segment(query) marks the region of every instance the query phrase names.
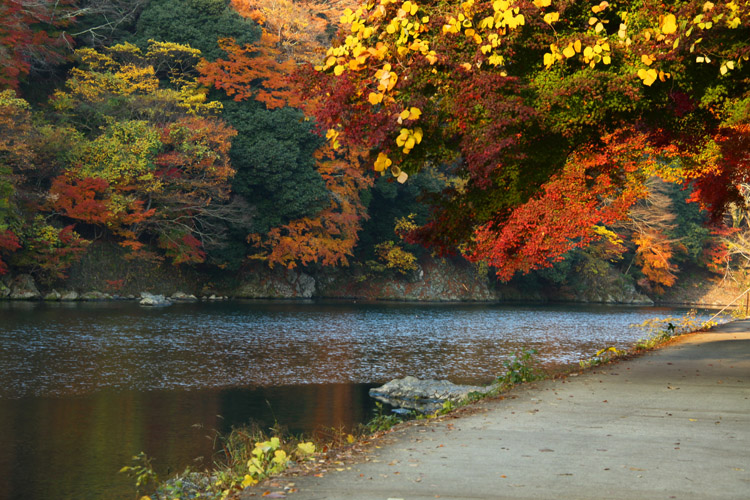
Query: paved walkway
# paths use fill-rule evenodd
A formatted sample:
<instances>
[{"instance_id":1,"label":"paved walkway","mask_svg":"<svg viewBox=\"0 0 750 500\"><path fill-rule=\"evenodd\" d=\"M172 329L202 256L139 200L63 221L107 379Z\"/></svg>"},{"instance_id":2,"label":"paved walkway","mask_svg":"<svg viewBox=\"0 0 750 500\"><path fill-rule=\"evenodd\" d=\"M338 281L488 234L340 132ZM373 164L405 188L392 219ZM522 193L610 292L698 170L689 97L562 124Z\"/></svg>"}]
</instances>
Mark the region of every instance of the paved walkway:
<instances>
[{"instance_id":1,"label":"paved walkway","mask_svg":"<svg viewBox=\"0 0 750 500\"><path fill-rule=\"evenodd\" d=\"M483 401L473 414L415 425L394 432L386 444L373 452L364 463L320 477L294 478L297 491L288 497L295 500L322 499L370 500L486 499L750 499L750 321L738 321L705 333L685 337L676 343L633 360L620 362L564 380L551 380L516 389L503 400Z\"/></svg>"}]
</instances>

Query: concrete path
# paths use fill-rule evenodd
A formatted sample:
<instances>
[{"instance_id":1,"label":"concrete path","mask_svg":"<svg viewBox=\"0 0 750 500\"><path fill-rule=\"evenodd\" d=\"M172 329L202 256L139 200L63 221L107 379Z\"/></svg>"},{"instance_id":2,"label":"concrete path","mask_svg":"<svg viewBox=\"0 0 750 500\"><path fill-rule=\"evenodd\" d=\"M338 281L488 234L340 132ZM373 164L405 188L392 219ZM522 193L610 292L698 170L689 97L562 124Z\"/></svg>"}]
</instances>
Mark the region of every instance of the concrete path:
<instances>
[{"instance_id":1,"label":"concrete path","mask_svg":"<svg viewBox=\"0 0 750 500\"><path fill-rule=\"evenodd\" d=\"M676 343L633 360L620 362L567 379L546 381L513 390L504 400L482 401L472 414L426 422L422 421L394 433L362 463L318 477L294 478L297 492L287 495L294 500L329 499L363 500L484 499L750 499L750 321L739 321L705 333L684 337Z\"/></svg>"}]
</instances>

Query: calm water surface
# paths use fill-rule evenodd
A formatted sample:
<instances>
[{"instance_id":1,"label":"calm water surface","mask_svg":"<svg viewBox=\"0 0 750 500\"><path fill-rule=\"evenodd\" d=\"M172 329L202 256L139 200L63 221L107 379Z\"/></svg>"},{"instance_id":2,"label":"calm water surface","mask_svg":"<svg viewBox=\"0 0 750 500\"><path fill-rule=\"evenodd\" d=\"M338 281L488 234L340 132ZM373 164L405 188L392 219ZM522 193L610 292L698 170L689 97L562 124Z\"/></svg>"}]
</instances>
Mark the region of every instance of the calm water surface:
<instances>
[{"instance_id":1,"label":"calm water surface","mask_svg":"<svg viewBox=\"0 0 750 500\"><path fill-rule=\"evenodd\" d=\"M604 347L628 348L644 333L629 326L656 316L676 315L685 311L658 308L606 307L234 302L185 304L151 310L132 303L45 304L41 303L0 303L0 499L62 499L101 500L133 497L130 480L115 473L141 450L154 457L160 473L181 470L200 456L197 466L212 461L214 433L254 420L265 426L277 421L295 432L309 432L323 426L349 428L371 417L373 403L367 396L368 387L397 377L444 378L459 383L489 383L500 369L503 360L522 347L538 348L541 361L548 365L574 363Z\"/></svg>"}]
</instances>

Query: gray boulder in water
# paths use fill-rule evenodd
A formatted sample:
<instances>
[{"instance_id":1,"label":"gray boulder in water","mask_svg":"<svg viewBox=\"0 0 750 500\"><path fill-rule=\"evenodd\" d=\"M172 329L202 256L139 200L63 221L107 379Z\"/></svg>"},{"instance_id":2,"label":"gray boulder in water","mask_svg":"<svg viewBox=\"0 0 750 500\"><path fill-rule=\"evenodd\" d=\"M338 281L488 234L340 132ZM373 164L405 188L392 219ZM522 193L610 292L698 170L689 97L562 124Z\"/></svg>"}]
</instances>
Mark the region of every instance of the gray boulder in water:
<instances>
[{"instance_id":1,"label":"gray boulder in water","mask_svg":"<svg viewBox=\"0 0 750 500\"><path fill-rule=\"evenodd\" d=\"M382 386L370 389L369 393L371 397L395 407L404 408L418 411L422 413L432 413L442 408L446 400L456 404L467 398L471 392L475 392L483 394L487 392L489 388L477 386L463 385L457 385L447 380L421 380L411 376L407 376L401 379L395 379Z\"/></svg>"},{"instance_id":2,"label":"gray boulder in water","mask_svg":"<svg viewBox=\"0 0 750 500\"><path fill-rule=\"evenodd\" d=\"M163 296L165 295L157 295L151 294L147 292L141 292L141 298L139 304L144 306L159 307L169 306L173 303L168 299Z\"/></svg>"}]
</instances>

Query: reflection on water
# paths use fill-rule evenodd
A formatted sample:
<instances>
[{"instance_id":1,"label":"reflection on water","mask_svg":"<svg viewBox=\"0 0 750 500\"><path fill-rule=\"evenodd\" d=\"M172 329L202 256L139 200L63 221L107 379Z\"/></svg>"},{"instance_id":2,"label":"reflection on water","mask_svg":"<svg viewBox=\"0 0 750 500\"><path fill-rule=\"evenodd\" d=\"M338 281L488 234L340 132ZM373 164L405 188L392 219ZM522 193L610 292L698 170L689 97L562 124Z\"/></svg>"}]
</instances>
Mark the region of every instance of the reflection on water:
<instances>
[{"instance_id":1,"label":"reflection on water","mask_svg":"<svg viewBox=\"0 0 750 500\"><path fill-rule=\"evenodd\" d=\"M489 383L510 354L524 346L537 348L545 363L573 363L603 347L627 348L642 335L628 325L659 315L675 314L671 309L598 307L534 307L470 305L255 303L178 304L169 308L147 309L133 303L86 304L0 303L0 500L61 498L92 499L130 498L129 481L115 472L141 450L156 458L160 472L185 468L197 456L210 463L214 447L213 430L223 431L252 419L271 426L276 420L295 432L310 431L319 426L352 426L368 418L373 404L367 396L368 385L404 375L448 379L460 383Z\"/></svg>"},{"instance_id":2,"label":"reflection on water","mask_svg":"<svg viewBox=\"0 0 750 500\"><path fill-rule=\"evenodd\" d=\"M369 418L374 404L367 395L368 385L329 384L272 388L180 391L101 391L86 396L25 398L0 402L0 499L17 500L48 499L95 500L130 499L134 497L133 480L116 472L123 466L131 463L131 457L142 450L155 459L154 466L162 477L190 465L199 468L210 465L214 457L216 432L226 432L234 426L246 425L249 419L268 429L281 418L287 429L295 434L332 426L349 428Z\"/></svg>"}]
</instances>

